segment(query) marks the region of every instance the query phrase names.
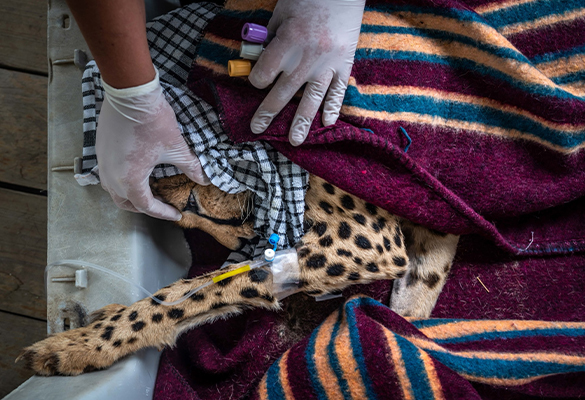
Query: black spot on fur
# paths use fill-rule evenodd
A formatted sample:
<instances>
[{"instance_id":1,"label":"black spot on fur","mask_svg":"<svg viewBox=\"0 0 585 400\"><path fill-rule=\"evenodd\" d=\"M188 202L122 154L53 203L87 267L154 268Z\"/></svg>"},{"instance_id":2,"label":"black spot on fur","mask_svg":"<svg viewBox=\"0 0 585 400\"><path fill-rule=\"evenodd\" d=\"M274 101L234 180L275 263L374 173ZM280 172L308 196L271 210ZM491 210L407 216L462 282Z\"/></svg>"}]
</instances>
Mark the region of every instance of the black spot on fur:
<instances>
[{"instance_id":1,"label":"black spot on fur","mask_svg":"<svg viewBox=\"0 0 585 400\"><path fill-rule=\"evenodd\" d=\"M381 254L382 254L384 250L383 251L383 247L379 244L377 244L376 247L377 251Z\"/></svg>"},{"instance_id":2,"label":"black spot on fur","mask_svg":"<svg viewBox=\"0 0 585 400\"><path fill-rule=\"evenodd\" d=\"M218 302L220 303L216 303L211 306L211 309L217 309L227 306L228 304L224 302Z\"/></svg>"},{"instance_id":3,"label":"black spot on fur","mask_svg":"<svg viewBox=\"0 0 585 400\"><path fill-rule=\"evenodd\" d=\"M362 265L362 259L358 257L356 257L352 260L358 265Z\"/></svg>"},{"instance_id":4,"label":"black spot on fur","mask_svg":"<svg viewBox=\"0 0 585 400\"><path fill-rule=\"evenodd\" d=\"M84 339L84 341L86 344L89 340L90 339Z\"/></svg>"},{"instance_id":5,"label":"black spot on fur","mask_svg":"<svg viewBox=\"0 0 585 400\"><path fill-rule=\"evenodd\" d=\"M320 222L315 225L314 224L313 230L317 233L319 237L323 236L327 230L327 223L323 222Z\"/></svg>"},{"instance_id":6,"label":"black spot on fur","mask_svg":"<svg viewBox=\"0 0 585 400\"><path fill-rule=\"evenodd\" d=\"M113 347L120 347L122 343L122 341L120 340L118 340L112 343Z\"/></svg>"},{"instance_id":7,"label":"black spot on fur","mask_svg":"<svg viewBox=\"0 0 585 400\"><path fill-rule=\"evenodd\" d=\"M165 301L166 297L165 295L159 294L154 296L155 298L161 301ZM151 305L155 306L159 306L161 304L159 303L153 299L151 299Z\"/></svg>"},{"instance_id":8,"label":"black spot on fur","mask_svg":"<svg viewBox=\"0 0 585 400\"><path fill-rule=\"evenodd\" d=\"M179 319L183 317L184 315L184 309L174 308L167 312L168 317L172 319Z\"/></svg>"},{"instance_id":9,"label":"black spot on fur","mask_svg":"<svg viewBox=\"0 0 585 400\"><path fill-rule=\"evenodd\" d=\"M81 336L84 337L88 335L86 333L82 333Z\"/></svg>"},{"instance_id":10,"label":"black spot on fur","mask_svg":"<svg viewBox=\"0 0 585 400\"><path fill-rule=\"evenodd\" d=\"M200 293L195 293L191 295L190 298L192 301L199 302L203 301L205 299L205 295Z\"/></svg>"},{"instance_id":11,"label":"black spot on fur","mask_svg":"<svg viewBox=\"0 0 585 400\"><path fill-rule=\"evenodd\" d=\"M327 261L326 257L322 254L317 254L312 256L307 260L306 265L308 268L317 269L324 267Z\"/></svg>"},{"instance_id":12,"label":"black spot on fur","mask_svg":"<svg viewBox=\"0 0 585 400\"><path fill-rule=\"evenodd\" d=\"M353 214L353 217L355 221L362 225L365 225L366 221L366 218L361 214L355 213L357 214Z\"/></svg>"},{"instance_id":13,"label":"black spot on fur","mask_svg":"<svg viewBox=\"0 0 585 400\"><path fill-rule=\"evenodd\" d=\"M374 205L370 203L365 203L366 210L372 215L376 215L377 213L377 207Z\"/></svg>"},{"instance_id":14,"label":"black spot on fur","mask_svg":"<svg viewBox=\"0 0 585 400\"><path fill-rule=\"evenodd\" d=\"M256 283L260 283L264 282L267 278L269 274L266 270L262 269L254 269L248 273L248 275L251 281Z\"/></svg>"},{"instance_id":15,"label":"black spot on fur","mask_svg":"<svg viewBox=\"0 0 585 400\"><path fill-rule=\"evenodd\" d=\"M432 289L439 283L440 279L441 279L439 275L435 273L432 273L424 279L424 283L431 289Z\"/></svg>"},{"instance_id":16,"label":"black spot on fur","mask_svg":"<svg viewBox=\"0 0 585 400\"><path fill-rule=\"evenodd\" d=\"M215 294L215 296L220 297L223 295L223 292L219 291L217 291L213 294Z\"/></svg>"},{"instance_id":17,"label":"black spot on fur","mask_svg":"<svg viewBox=\"0 0 585 400\"><path fill-rule=\"evenodd\" d=\"M331 276L341 276L345 271L345 267L341 264L333 264L327 268L327 274Z\"/></svg>"},{"instance_id":18,"label":"black spot on fur","mask_svg":"<svg viewBox=\"0 0 585 400\"><path fill-rule=\"evenodd\" d=\"M101 352L102 348L101 344L100 346L98 346L96 347L96 351Z\"/></svg>"},{"instance_id":19,"label":"black spot on fur","mask_svg":"<svg viewBox=\"0 0 585 400\"><path fill-rule=\"evenodd\" d=\"M323 183L323 187L326 192L332 195L335 194L335 189L331 184L327 183Z\"/></svg>"},{"instance_id":20,"label":"black spot on fur","mask_svg":"<svg viewBox=\"0 0 585 400\"><path fill-rule=\"evenodd\" d=\"M363 249L370 249L373 247L372 246L369 240L365 237L361 235L356 235L355 239L354 241L357 246Z\"/></svg>"},{"instance_id":21,"label":"black spot on fur","mask_svg":"<svg viewBox=\"0 0 585 400\"><path fill-rule=\"evenodd\" d=\"M372 223L372 229L376 232L374 233L379 233L380 231L380 226L375 222Z\"/></svg>"},{"instance_id":22,"label":"black spot on fur","mask_svg":"<svg viewBox=\"0 0 585 400\"><path fill-rule=\"evenodd\" d=\"M379 272L379 270L378 266L374 263L368 263L366 266L366 270L373 273L378 272Z\"/></svg>"},{"instance_id":23,"label":"black spot on fur","mask_svg":"<svg viewBox=\"0 0 585 400\"><path fill-rule=\"evenodd\" d=\"M271 303L275 300L273 296L269 294L264 294L260 296L262 297L261 298Z\"/></svg>"},{"instance_id":24,"label":"black spot on fur","mask_svg":"<svg viewBox=\"0 0 585 400\"><path fill-rule=\"evenodd\" d=\"M137 311L133 311L129 316L128 319L131 321L133 321L137 319L138 315Z\"/></svg>"},{"instance_id":25,"label":"black spot on fur","mask_svg":"<svg viewBox=\"0 0 585 400\"><path fill-rule=\"evenodd\" d=\"M352 197L348 195L344 195L341 199L341 203L344 208L348 210L353 210L355 207L355 203Z\"/></svg>"},{"instance_id":26,"label":"black spot on fur","mask_svg":"<svg viewBox=\"0 0 585 400\"><path fill-rule=\"evenodd\" d=\"M406 272L407 271L401 271L397 273L396 272L396 277L399 278L401 278L405 276Z\"/></svg>"},{"instance_id":27,"label":"black spot on fur","mask_svg":"<svg viewBox=\"0 0 585 400\"><path fill-rule=\"evenodd\" d=\"M331 214L333 213L333 209L332 205L327 202L323 201L320 201L319 205L321 209L323 209L327 214Z\"/></svg>"},{"instance_id":28,"label":"black spot on fur","mask_svg":"<svg viewBox=\"0 0 585 400\"><path fill-rule=\"evenodd\" d=\"M351 281L358 281L361 277L361 275L360 274L356 272L353 272L349 274L347 279Z\"/></svg>"},{"instance_id":29,"label":"black spot on fur","mask_svg":"<svg viewBox=\"0 0 585 400\"><path fill-rule=\"evenodd\" d=\"M115 315L109 320L112 321L116 321L121 318L121 315L119 314Z\"/></svg>"},{"instance_id":30,"label":"black spot on fur","mask_svg":"<svg viewBox=\"0 0 585 400\"><path fill-rule=\"evenodd\" d=\"M156 313L152 315L152 321L156 323L160 323L161 322L163 318L163 314L159 313Z\"/></svg>"},{"instance_id":31,"label":"black spot on fur","mask_svg":"<svg viewBox=\"0 0 585 400\"><path fill-rule=\"evenodd\" d=\"M68 346L75 346L76 343L69 343Z\"/></svg>"},{"instance_id":32,"label":"black spot on fur","mask_svg":"<svg viewBox=\"0 0 585 400\"><path fill-rule=\"evenodd\" d=\"M306 218L303 222L303 228L306 233L309 229L310 230L314 223L313 220L307 219Z\"/></svg>"},{"instance_id":33,"label":"black spot on fur","mask_svg":"<svg viewBox=\"0 0 585 400\"><path fill-rule=\"evenodd\" d=\"M102 339L106 340L106 341L111 339L112 334L114 330L114 327L112 326L107 326L105 329L104 333L101 336Z\"/></svg>"},{"instance_id":34,"label":"black spot on fur","mask_svg":"<svg viewBox=\"0 0 585 400\"><path fill-rule=\"evenodd\" d=\"M115 312L117 313L121 313L126 309L124 308L120 308L120 309Z\"/></svg>"},{"instance_id":35,"label":"black spot on fur","mask_svg":"<svg viewBox=\"0 0 585 400\"><path fill-rule=\"evenodd\" d=\"M303 247L299 249L297 253L298 258L302 259L303 258L310 254L311 250L307 247Z\"/></svg>"},{"instance_id":36,"label":"black spot on fur","mask_svg":"<svg viewBox=\"0 0 585 400\"><path fill-rule=\"evenodd\" d=\"M137 332L143 329L145 325L146 324L142 321L139 321L131 325L132 330L135 332Z\"/></svg>"},{"instance_id":37,"label":"black spot on fur","mask_svg":"<svg viewBox=\"0 0 585 400\"><path fill-rule=\"evenodd\" d=\"M390 240L386 237L383 237L383 241L384 247L386 250L387 251L391 251L391 244Z\"/></svg>"},{"instance_id":38,"label":"black spot on fur","mask_svg":"<svg viewBox=\"0 0 585 400\"><path fill-rule=\"evenodd\" d=\"M259 292L254 288L245 288L241 290L240 295L245 298L252 298L259 297Z\"/></svg>"},{"instance_id":39,"label":"black spot on fur","mask_svg":"<svg viewBox=\"0 0 585 400\"><path fill-rule=\"evenodd\" d=\"M337 211L342 214L345 214L345 210L344 209L340 207L336 207Z\"/></svg>"},{"instance_id":40,"label":"black spot on fur","mask_svg":"<svg viewBox=\"0 0 585 400\"><path fill-rule=\"evenodd\" d=\"M229 278L222 279L222 280L217 282L217 285L221 287L225 287L226 286L231 282L233 278L231 277L227 277Z\"/></svg>"},{"instance_id":41,"label":"black spot on fur","mask_svg":"<svg viewBox=\"0 0 585 400\"><path fill-rule=\"evenodd\" d=\"M337 254L340 256L352 257L352 253L349 251L342 249L337 249Z\"/></svg>"},{"instance_id":42,"label":"black spot on fur","mask_svg":"<svg viewBox=\"0 0 585 400\"><path fill-rule=\"evenodd\" d=\"M98 329L102 327L102 323L98 323L93 326L94 329Z\"/></svg>"},{"instance_id":43,"label":"black spot on fur","mask_svg":"<svg viewBox=\"0 0 585 400\"><path fill-rule=\"evenodd\" d=\"M451 264L448 263L444 266L443 271L445 274L449 273L449 272L451 268Z\"/></svg>"},{"instance_id":44,"label":"black spot on fur","mask_svg":"<svg viewBox=\"0 0 585 400\"><path fill-rule=\"evenodd\" d=\"M98 368L92 365L88 365L84 368L83 372L86 373L93 372L99 370Z\"/></svg>"},{"instance_id":45,"label":"black spot on fur","mask_svg":"<svg viewBox=\"0 0 585 400\"><path fill-rule=\"evenodd\" d=\"M417 283L420 279L420 277L417 272L413 270L407 275L406 280L406 286L408 287L412 286Z\"/></svg>"},{"instance_id":46,"label":"black spot on fur","mask_svg":"<svg viewBox=\"0 0 585 400\"><path fill-rule=\"evenodd\" d=\"M395 232L394 237L394 241L397 247L402 247L402 240L398 228Z\"/></svg>"},{"instance_id":47,"label":"black spot on fur","mask_svg":"<svg viewBox=\"0 0 585 400\"><path fill-rule=\"evenodd\" d=\"M128 338L127 344L132 344L136 342L137 340L137 338L133 337L129 339Z\"/></svg>"},{"instance_id":48,"label":"black spot on fur","mask_svg":"<svg viewBox=\"0 0 585 400\"><path fill-rule=\"evenodd\" d=\"M386 225L387 220L385 218L381 217L379 217L377 221L377 223L380 229L384 229Z\"/></svg>"},{"instance_id":49,"label":"black spot on fur","mask_svg":"<svg viewBox=\"0 0 585 400\"><path fill-rule=\"evenodd\" d=\"M396 266L402 267L406 265L406 261L404 257L400 257L396 256L392 258L393 262Z\"/></svg>"},{"instance_id":50,"label":"black spot on fur","mask_svg":"<svg viewBox=\"0 0 585 400\"><path fill-rule=\"evenodd\" d=\"M320 246L325 247L330 247L333 243L333 238L332 240L331 236L327 235L319 240L319 242Z\"/></svg>"},{"instance_id":51,"label":"black spot on fur","mask_svg":"<svg viewBox=\"0 0 585 400\"><path fill-rule=\"evenodd\" d=\"M341 222L338 231L338 236L342 239L347 239L351 236L352 230L351 232L351 228L348 223L344 222Z\"/></svg>"}]
</instances>

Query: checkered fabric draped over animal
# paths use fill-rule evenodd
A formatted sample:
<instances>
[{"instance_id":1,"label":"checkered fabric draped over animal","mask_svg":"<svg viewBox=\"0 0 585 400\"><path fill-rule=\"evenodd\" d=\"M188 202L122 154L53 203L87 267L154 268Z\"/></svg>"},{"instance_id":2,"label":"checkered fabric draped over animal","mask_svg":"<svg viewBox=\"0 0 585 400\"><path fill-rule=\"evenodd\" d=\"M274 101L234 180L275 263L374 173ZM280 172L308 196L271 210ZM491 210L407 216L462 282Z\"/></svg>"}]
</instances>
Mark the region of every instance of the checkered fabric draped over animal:
<instances>
[{"instance_id":1,"label":"checkered fabric draped over animal","mask_svg":"<svg viewBox=\"0 0 585 400\"><path fill-rule=\"evenodd\" d=\"M279 234L281 247L290 247L303 236L304 198L308 183L308 173L282 155L265 142L242 143L234 144L223 131L216 112L206 103L190 92L185 85L203 30L218 11L218 7L210 2L190 5L157 18L147 25L147 36L153 63L159 71L160 79L166 98L175 112L183 136L199 158L205 172L213 184L228 193L237 193L249 190L255 193L254 210L254 230L263 239L274 233ZM87 65L83 76L84 134L82 174L75 175L80 185L99 184L99 171L95 151L96 129L99 118L99 113L104 97L100 74L94 61ZM258 255L265 241L261 240L257 245L251 244L240 250L240 256L234 255L229 259L236 261ZM153 170L152 177L159 178L181 174L180 170L173 166L160 164Z\"/></svg>"},{"instance_id":2,"label":"checkered fabric draped over animal","mask_svg":"<svg viewBox=\"0 0 585 400\"><path fill-rule=\"evenodd\" d=\"M368 297L355 297L324 321L309 337L295 345L270 367L257 389L254 398L263 400L372 399L454 400L459 399L480 399L477 389L472 383L504 388L516 398L524 398L521 394L549 397L576 398L585 395L585 323L508 320L498 321L482 320L426 319L407 321L380 303Z\"/></svg>"}]
</instances>

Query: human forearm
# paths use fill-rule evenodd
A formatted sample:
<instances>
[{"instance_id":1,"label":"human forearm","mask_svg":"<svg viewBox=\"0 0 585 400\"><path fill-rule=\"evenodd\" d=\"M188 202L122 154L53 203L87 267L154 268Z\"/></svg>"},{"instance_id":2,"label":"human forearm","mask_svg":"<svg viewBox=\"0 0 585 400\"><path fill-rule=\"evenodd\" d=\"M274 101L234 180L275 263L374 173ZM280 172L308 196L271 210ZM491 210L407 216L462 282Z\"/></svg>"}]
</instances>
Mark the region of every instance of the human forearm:
<instances>
[{"instance_id":1,"label":"human forearm","mask_svg":"<svg viewBox=\"0 0 585 400\"><path fill-rule=\"evenodd\" d=\"M76 20L98 66L105 82L116 88L126 88L140 85L152 81L156 75L150 56L146 37L144 0L66 0Z\"/></svg>"}]
</instances>

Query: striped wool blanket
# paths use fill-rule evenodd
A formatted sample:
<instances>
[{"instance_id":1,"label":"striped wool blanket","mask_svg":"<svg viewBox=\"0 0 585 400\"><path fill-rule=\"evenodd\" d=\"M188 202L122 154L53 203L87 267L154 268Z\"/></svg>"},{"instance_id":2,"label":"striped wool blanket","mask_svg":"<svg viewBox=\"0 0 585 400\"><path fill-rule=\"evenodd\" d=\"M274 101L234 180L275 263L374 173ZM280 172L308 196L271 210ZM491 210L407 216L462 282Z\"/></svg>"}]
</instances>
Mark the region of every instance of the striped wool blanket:
<instances>
[{"instance_id":1,"label":"striped wool blanket","mask_svg":"<svg viewBox=\"0 0 585 400\"><path fill-rule=\"evenodd\" d=\"M521 394L542 397L585 397L585 323L563 323L542 321L429 319L407 321L380 303L368 297L354 297L322 323L309 337L295 345L270 367L258 387L253 398L265 400L374 399L458 399L480 399L483 391L506 391L504 398L528 398Z\"/></svg>"},{"instance_id":2,"label":"striped wool blanket","mask_svg":"<svg viewBox=\"0 0 585 400\"><path fill-rule=\"evenodd\" d=\"M457 234L480 233L510 252L520 254L557 254L585 250L585 210L581 207L563 207L585 196L585 3L581 0L377 0L367 1L353 69L339 120L333 127L322 127L318 114L305 145L295 149L288 144L288 129L298 103L298 98L286 107L262 136L252 135L248 122L268 91L254 89L245 78L228 78L226 61L239 57L240 29L246 21L266 25L276 0L228 0L223 11L210 23L187 82L191 89L220 110L224 130L235 141L266 140L295 163L340 187L394 213L434 229ZM545 228L560 217L573 225L555 230ZM562 207L545 223L540 213Z\"/></svg>"}]
</instances>

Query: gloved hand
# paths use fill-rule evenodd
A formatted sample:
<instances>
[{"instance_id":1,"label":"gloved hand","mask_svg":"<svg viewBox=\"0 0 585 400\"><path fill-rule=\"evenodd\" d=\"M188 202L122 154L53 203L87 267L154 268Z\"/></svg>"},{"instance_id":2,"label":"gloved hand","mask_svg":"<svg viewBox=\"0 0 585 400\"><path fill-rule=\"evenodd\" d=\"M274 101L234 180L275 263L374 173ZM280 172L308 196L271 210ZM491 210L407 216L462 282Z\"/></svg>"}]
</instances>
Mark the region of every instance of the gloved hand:
<instances>
[{"instance_id":1,"label":"gloved hand","mask_svg":"<svg viewBox=\"0 0 585 400\"><path fill-rule=\"evenodd\" d=\"M102 187L109 192L117 206L128 211L141 212L157 218L176 221L181 219L181 214L177 209L154 198L149 185L149 178L156 164L166 163L175 165L192 180L200 184L209 184L209 180L202 171L200 163L181 135L174 112L164 96L157 72L154 80L144 85L126 89L115 89L103 82L106 94L99 117L96 135L96 155L98 160L99 172Z\"/></svg>"},{"instance_id":2,"label":"gloved hand","mask_svg":"<svg viewBox=\"0 0 585 400\"><path fill-rule=\"evenodd\" d=\"M268 31L276 34L262 54L248 77L249 81L256 87L262 89L270 85L282 71L282 74L256 112L251 123L251 131L257 134L264 132L274 118L290 100L303 84L307 83L300 103L290 129L289 138L291 144L298 146L305 140L312 122L326 94L322 120L324 126L334 124L337 120L349 79L359 35L364 8L366 0L279 0L267 27Z\"/></svg>"}]
</instances>

